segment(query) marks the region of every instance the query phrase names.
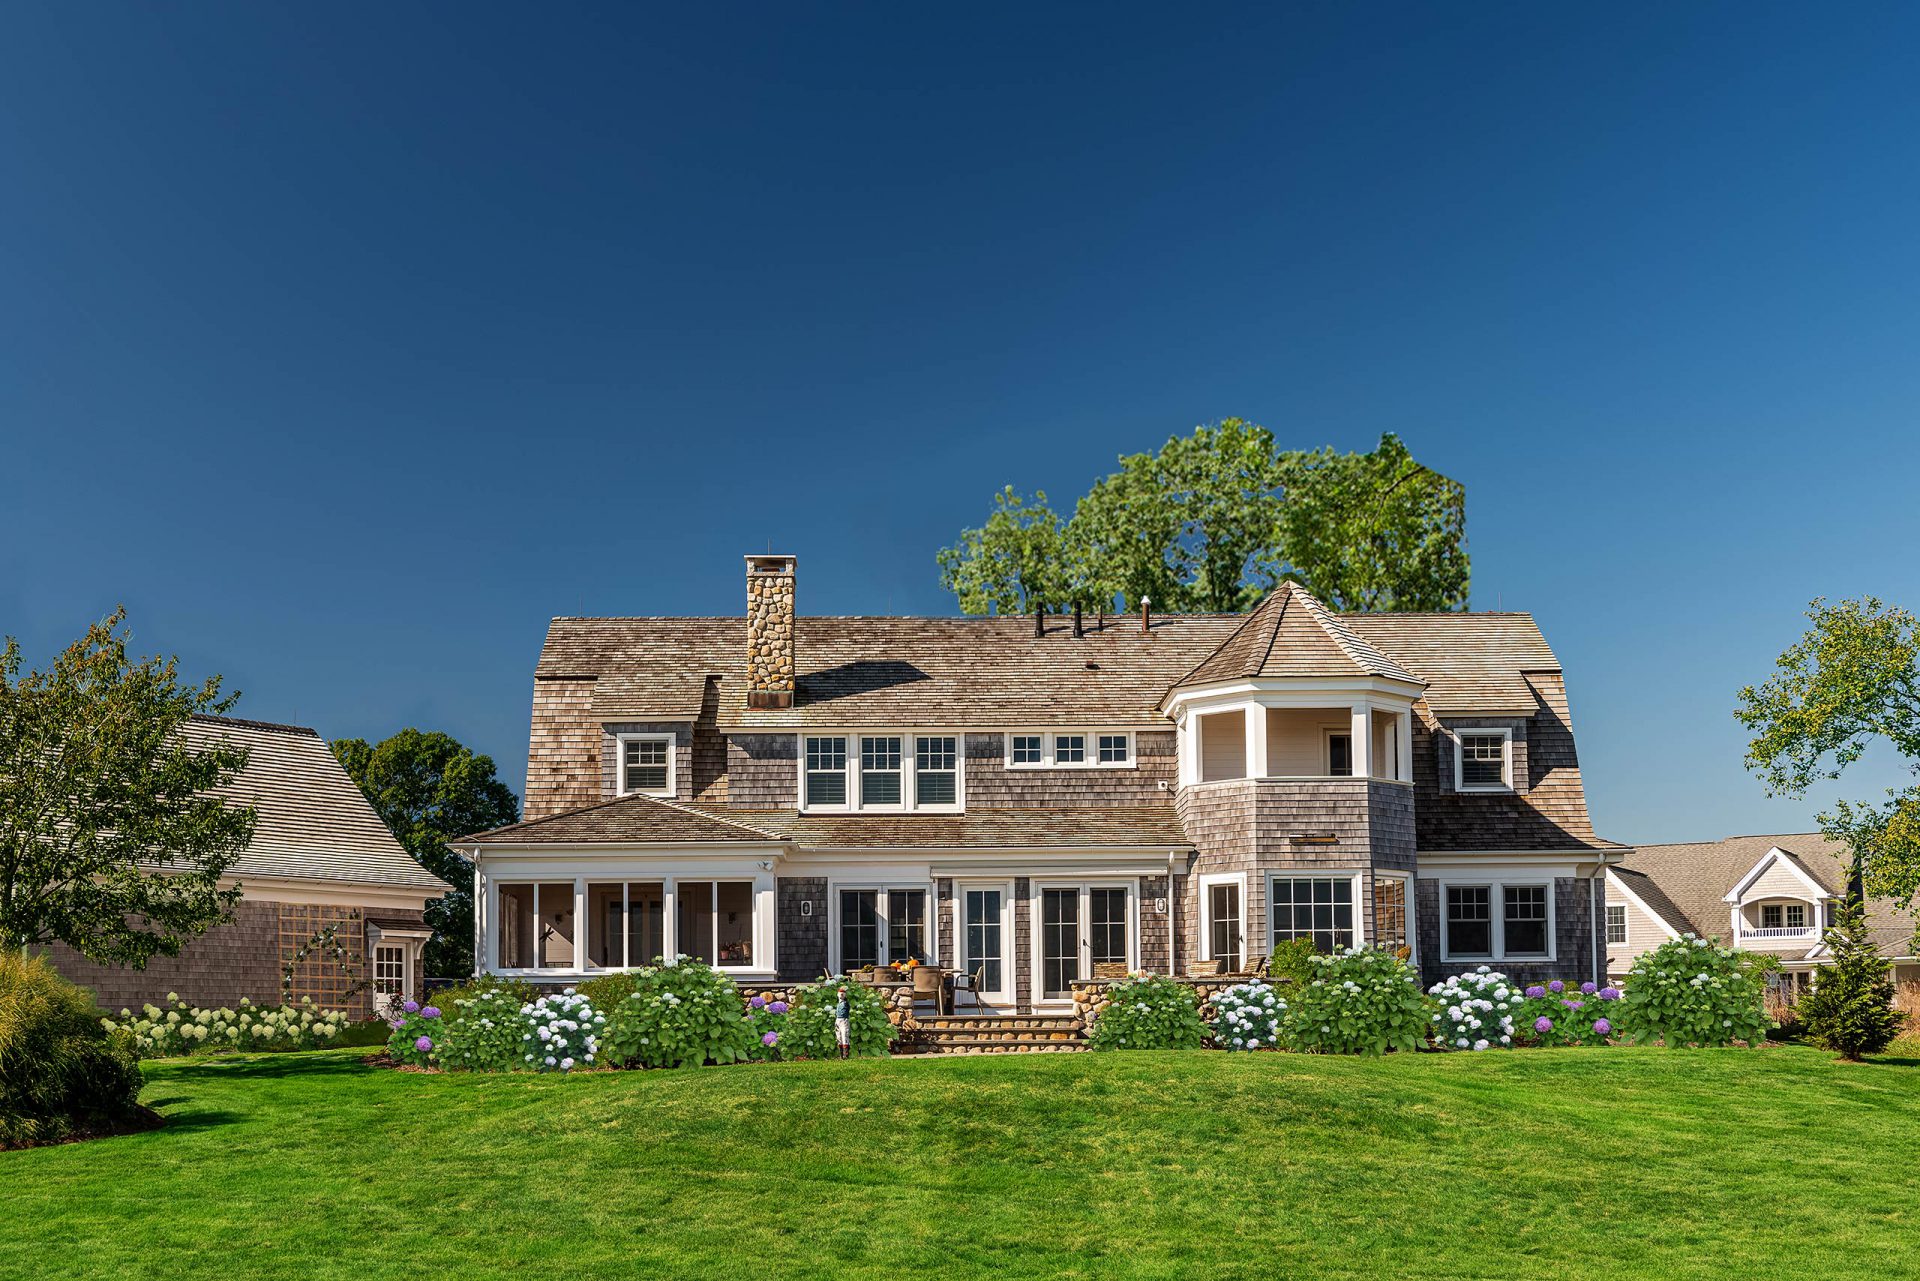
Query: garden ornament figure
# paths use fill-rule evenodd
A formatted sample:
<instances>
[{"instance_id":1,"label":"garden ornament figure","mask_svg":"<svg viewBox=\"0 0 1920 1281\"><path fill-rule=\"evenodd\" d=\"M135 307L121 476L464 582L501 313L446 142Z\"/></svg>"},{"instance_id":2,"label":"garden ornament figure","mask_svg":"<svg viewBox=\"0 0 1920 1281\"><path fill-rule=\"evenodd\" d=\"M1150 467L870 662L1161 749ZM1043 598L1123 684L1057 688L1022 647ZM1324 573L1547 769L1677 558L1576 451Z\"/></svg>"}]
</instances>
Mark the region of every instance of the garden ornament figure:
<instances>
[{"instance_id":1,"label":"garden ornament figure","mask_svg":"<svg viewBox=\"0 0 1920 1281\"><path fill-rule=\"evenodd\" d=\"M843 985L838 988L834 1016L834 1033L841 1060L848 1059L850 1050L850 1007L848 989Z\"/></svg>"}]
</instances>

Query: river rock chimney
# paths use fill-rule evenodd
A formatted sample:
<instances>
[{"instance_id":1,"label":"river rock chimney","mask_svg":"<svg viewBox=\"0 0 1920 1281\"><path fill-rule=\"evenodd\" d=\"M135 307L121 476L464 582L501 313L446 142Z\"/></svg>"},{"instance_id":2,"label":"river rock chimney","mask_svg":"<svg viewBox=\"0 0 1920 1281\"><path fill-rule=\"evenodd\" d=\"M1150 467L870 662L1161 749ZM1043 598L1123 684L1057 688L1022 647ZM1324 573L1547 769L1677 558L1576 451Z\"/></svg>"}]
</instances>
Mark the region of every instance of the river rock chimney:
<instances>
[{"instance_id":1,"label":"river rock chimney","mask_svg":"<svg viewBox=\"0 0 1920 1281\"><path fill-rule=\"evenodd\" d=\"M795 684L795 591L796 558L789 555L747 555L746 560L747 590L747 705L751 708L788 708L793 705Z\"/></svg>"}]
</instances>

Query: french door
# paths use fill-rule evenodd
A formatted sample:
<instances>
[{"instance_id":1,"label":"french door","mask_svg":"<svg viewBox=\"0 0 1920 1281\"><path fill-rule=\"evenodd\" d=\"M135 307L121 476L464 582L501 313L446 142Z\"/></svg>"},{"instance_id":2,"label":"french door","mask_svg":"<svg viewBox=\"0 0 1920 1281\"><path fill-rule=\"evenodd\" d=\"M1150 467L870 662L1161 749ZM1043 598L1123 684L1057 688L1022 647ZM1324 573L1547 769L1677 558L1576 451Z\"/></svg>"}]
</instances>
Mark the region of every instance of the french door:
<instances>
[{"instance_id":1,"label":"french door","mask_svg":"<svg viewBox=\"0 0 1920 1281\"><path fill-rule=\"evenodd\" d=\"M998 1007L1012 1005L1014 986L1011 953L1012 933L1011 887L1005 882L978 883L958 882L954 890L959 901L956 946L960 971L973 977L976 994L981 1005Z\"/></svg>"},{"instance_id":2,"label":"french door","mask_svg":"<svg viewBox=\"0 0 1920 1281\"><path fill-rule=\"evenodd\" d=\"M1037 908L1035 1000L1060 1001L1071 999L1073 982L1131 968L1131 888L1123 884L1080 883L1037 885Z\"/></svg>"}]
</instances>

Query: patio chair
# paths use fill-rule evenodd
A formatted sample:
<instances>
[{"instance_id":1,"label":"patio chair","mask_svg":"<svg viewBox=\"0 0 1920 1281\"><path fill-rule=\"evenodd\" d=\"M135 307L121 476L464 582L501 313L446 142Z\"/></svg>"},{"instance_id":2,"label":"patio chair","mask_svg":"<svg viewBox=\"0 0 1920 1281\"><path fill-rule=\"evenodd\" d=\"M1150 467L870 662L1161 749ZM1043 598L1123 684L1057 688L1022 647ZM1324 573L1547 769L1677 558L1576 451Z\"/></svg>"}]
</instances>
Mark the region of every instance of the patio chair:
<instances>
[{"instance_id":1,"label":"patio chair","mask_svg":"<svg viewBox=\"0 0 1920 1281\"><path fill-rule=\"evenodd\" d=\"M912 988L911 997L914 1010L918 1012L923 1001L931 1001L934 1014L951 1014L951 1003L948 996L945 971L941 967L922 964L912 970Z\"/></svg>"},{"instance_id":2,"label":"patio chair","mask_svg":"<svg viewBox=\"0 0 1920 1281\"><path fill-rule=\"evenodd\" d=\"M969 995L971 1005L977 1010L983 1006L979 994L987 966L983 964L970 972L956 972L952 977L952 991L951 1012L957 1013L960 993L964 992Z\"/></svg>"}]
</instances>

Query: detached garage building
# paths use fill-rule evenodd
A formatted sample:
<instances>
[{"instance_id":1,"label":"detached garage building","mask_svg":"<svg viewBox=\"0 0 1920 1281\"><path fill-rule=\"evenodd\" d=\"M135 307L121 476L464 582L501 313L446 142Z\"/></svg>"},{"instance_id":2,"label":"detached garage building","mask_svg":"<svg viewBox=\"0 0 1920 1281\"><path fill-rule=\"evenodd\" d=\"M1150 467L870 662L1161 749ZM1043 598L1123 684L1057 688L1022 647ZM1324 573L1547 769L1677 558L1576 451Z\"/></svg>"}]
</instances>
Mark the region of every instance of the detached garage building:
<instances>
[{"instance_id":1,"label":"detached garage building","mask_svg":"<svg viewBox=\"0 0 1920 1281\"><path fill-rule=\"evenodd\" d=\"M369 1018L375 1012L375 998L397 1001L423 992L422 951L430 932L422 922L423 907L448 889L399 845L315 730L225 717L196 716L183 732L203 742L222 740L249 752L248 765L226 789L234 800L255 806L257 820L253 840L224 883L244 889L232 921L187 944L177 957L155 956L144 970L97 965L61 943L46 949L58 971L95 992L100 1006L110 1010L162 1002L170 992L200 1006L231 1006L243 997L269 1005L282 1000L282 971L321 929L333 924L346 953L345 963L329 949L315 948L295 966L291 998Z\"/></svg>"}]
</instances>

